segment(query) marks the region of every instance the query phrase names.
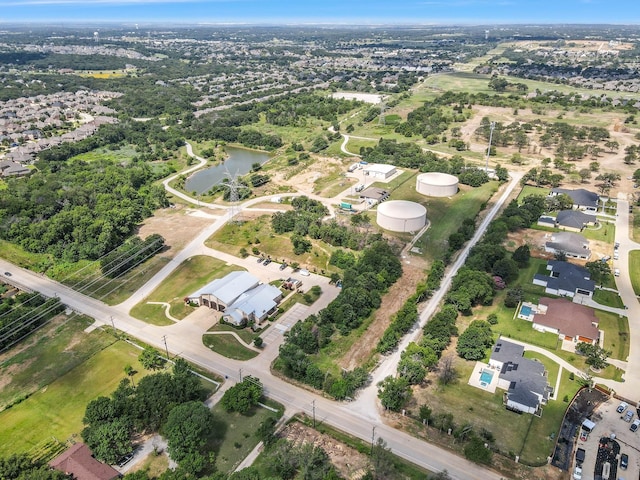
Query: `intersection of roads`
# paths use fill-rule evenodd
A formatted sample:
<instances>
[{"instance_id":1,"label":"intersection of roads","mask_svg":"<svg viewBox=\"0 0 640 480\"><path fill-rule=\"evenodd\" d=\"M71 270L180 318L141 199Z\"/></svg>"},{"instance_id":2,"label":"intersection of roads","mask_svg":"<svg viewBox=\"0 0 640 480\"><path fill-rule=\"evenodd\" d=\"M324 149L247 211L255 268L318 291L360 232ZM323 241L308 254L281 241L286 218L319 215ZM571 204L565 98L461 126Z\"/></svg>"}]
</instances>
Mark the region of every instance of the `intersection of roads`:
<instances>
[{"instance_id":1,"label":"intersection of roads","mask_svg":"<svg viewBox=\"0 0 640 480\"><path fill-rule=\"evenodd\" d=\"M287 417L301 411L311 416L313 410L316 419L364 440L383 438L395 454L431 471L447 470L453 479L496 480L502 478L498 473L468 461L444 449L418 439L384 424L380 414L376 384L388 375L394 375L401 351L421 333L419 328L414 329L403 340L394 353L385 357L372 373L372 382L351 402L336 402L308 390L294 386L273 375L270 370L271 363L276 357L285 331L296 321L322 309L337 296L339 290L328 283L328 279L313 274L305 279L305 286L320 285L324 294L305 311L290 310L265 332L265 349L255 360L244 362L230 359L213 352L202 344L202 335L211 325L200 318L192 321L188 318L168 326L156 326L141 321L129 315L130 309L145 298L184 261L196 255L209 255L244 267L264 280L281 277L277 263L266 266L257 265L254 259L242 259L205 247L203 242L228 221L232 212L217 205L206 205L223 212L148 282L121 305L110 306L38 274L19 268L4 260L0 260L0 271L11 271L11 277L4 279L20 287L39 292L48 297L56 296L71 309L94 318L97 324L112 326L132 337L164 350L165 345L171 353L235 382L245 375L251 375L260 379L264 386L266 395L283 404ZM628 202L619 198L616 239L620 244L620 266L621 276L617 279L620 295L628 309L631 335L640 330L640 306L632 289L627 267L629 250L640 248L628 238ZM518 184L522 174L515 173L484 218L472 239L445 273L441 287L426 304L420 316L420 326L424 325L437 309L458 269L463 265L470 248L480 239L490 222L500 210ZM640 381L640 347L631 342L624 383L601 379L595 380L611 387L623 396L635 400L633 385ZM168 179L164 186L173 194L193 203L204 204L170 188ZM261 198L245 202L236 211L241 211L267 199ZM204 159L195 156L201 163L192 168L196 170L204 164ZM334 200L318 198L327 204ZM193 156L190 145L187 144L188 153Z\"/></svg>"}]
</instances>

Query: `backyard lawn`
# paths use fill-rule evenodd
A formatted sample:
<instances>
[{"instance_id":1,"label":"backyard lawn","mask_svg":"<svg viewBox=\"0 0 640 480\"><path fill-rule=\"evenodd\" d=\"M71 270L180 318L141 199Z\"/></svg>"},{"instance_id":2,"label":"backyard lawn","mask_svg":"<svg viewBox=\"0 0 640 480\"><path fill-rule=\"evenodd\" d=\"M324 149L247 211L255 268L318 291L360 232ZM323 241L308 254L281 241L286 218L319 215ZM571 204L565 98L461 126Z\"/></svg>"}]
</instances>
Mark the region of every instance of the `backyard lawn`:
<instances>
[{"instance_id":1,"label":"backyard lawn","mask_svg":"<svg viewBox=\"0 0 640 480\"><path fill-rule=\"evenodd\" d=\"M545 197L549 194L550 190L549 188L530 186L532 185L525 185L522 189L517 198L518 204L522 204L523 199L528 196L536 195L541 196L545 196Z\"/></svg>"},{"instance_id":2,"label":"backyard lawn","mask_svg":"<svg viewBox=\"0 0 640 480\"><path fill-rule=\"evenodd\" d=\"M233 271L242 270L241 268L221 261L209 256L195 256L186 260L165 279L145 300L134 307L131 311L131 315L146 322L162 325L172 323L164 316L164 307L159 305L150 305L146 302L165 302L171 305L170 314L176 318L181 319L185 317L195 309L184 304L184 298L216 278L221 278Z\"/></svg>"},{"instance_id":3,"label":"backyard lawn","mask_svg":"<svg viewBox=\"0 0 640 480\"><path fill-rule=\"evenodd\" d=\"M629 331L629 323L627 317L622 317L613 313L596 310L596 315L599 320L599 329L604 332L604 349L612 352L611 358L626 361L629 353L630 342Z\"/></svg>"}]
</instances>

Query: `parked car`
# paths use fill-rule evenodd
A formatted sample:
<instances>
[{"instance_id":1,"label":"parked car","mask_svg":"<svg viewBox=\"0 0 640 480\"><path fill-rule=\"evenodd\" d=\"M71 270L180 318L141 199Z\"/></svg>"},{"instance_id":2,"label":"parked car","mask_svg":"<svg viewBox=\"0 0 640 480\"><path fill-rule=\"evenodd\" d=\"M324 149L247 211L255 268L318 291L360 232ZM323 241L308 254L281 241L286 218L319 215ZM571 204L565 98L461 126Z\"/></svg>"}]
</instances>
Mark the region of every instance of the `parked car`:
<instances>
[{"instance_id":1,"label":"parked car","mask_svg":"<svg viewBox=\"0 0 640 480\"><path fill-rule=\"evenodd\" d=\"M617 414L618 413L622 413L628 408L628 404L625 402L621 402L616 409Z\"/></svg>"},{"instance_id":2,"label":"parked car","mask_svg":"<svg viewBox=\"0 0 640 480\"><path fill-rule=\"evenodd\" d=\"M628 455L626 454L622 454L620 460L620 468L626 470L628 466Z\"/></svg>"},{"instance_id":3,"label":"parked car","mask_svg":"<svg viewBox=\"0 0 640 480\"><path fill-rule=\"evenodd\" d=\"M8 272L4 272L4 275L8 277L11 277L12 275L11 273L7 271Z\"/></svg>"},{"instance_id":4,"label":"parked car","mask_svg":"<svg viewBox=\"0 0 640 480\"><path fill-rule=\"evenodd\" d=\"M614 249L618 249L620 245L619 242L615 242L614 247Z\"/></svg>"},{"instance_id":5,"label":"parked car","mask_svg":"<svg viewBox=\"0 0 640 480\"><path fill-rule=\"evenodd\" d=\"M581 430L580 437L580 441L584 441L583 442L587 441L588 437L588 432L584 431L586 430Z\"/></svg>"},{"instance_id":6,"label":"parked car","mask_svg":"<svg viewBox=\"0 0 640 480\"><path fill-rule=\"evenodd\" d=\"M268 258L263 262L263 266L264 264L265 266L270 264L272 261L272 260Z\"/></svg>"},{"instance_id":7,"label":"parked car","mask_svg":"<svg viewBox=\"0 0 640 480\"><path fill-rule=\"evenodd\" d=\"M582 469L580 466L576 466L573 473L573 479L576 480L581 480L582 476Z\"/></svg>"},{"instance_id":8,"label":"parked car","mask_svg":"<svg viewBox=\"0 0 640 480\"><path fill-rule=\"evenodd\" d=\"M281 264L279 268L279 270L283 270L289 265L285 262Z\"/></svg>"},{"instance_id":9,"label":"parked car","mask_svg":"<svg viewBox=\"0 0 640 480\"><path fill-rule=\"evenodd\" d=\"M130 452L117 461L117 465L118 467L122 467L126 465L129 461L130 462L134 455L134 452Z\"/></svg>"},{"instance_id":10,"label":"parked car","mask_svg":"<svg viewBox=\"0 0 640 480\"><path fill-rule=\"evenodd\" d=\"M257 259L257 263L261 263L266 259L263 257L258 257Z\"/></svg>"},{"instance_id":11,"label":"parked car","mask_svg":"<svg viewBox=\"0 0 640 480\"><path fill-rule=\"evenodd\" d=\"M636 432L640 426L640 419L637 419L633 421L634 422L630 425L630 429L632 432Z\"/></svg>"},{"instance_id":12,"label":"parked car","mask_svg":"<svg viewBox=\"0 0 640 480\"><path fill-rule=\"evenodd\" d=\"M605 263L607 262L612 258L609 256L605 256L601 258L601 261Z\"/></svg>"},{"instance_id":13,"label":"parked car","mask_svg":"<svg viewBox=\"0 0 640 480\"><path fill-rule=\"evenodd\" d=\"M620 275L620 271L617 267L615 270L614 268L614 276L619 277Z\"/></svg>"},{"instance_id":14,"label":"parked car","mask_svg":"<svg viewBox=\"0 0 640 480\"><path fill-rule=\"evenodd\" d=\"M299 274L303 276L310 276L310 272L309 271L305 269L301 269L300 271L299 269Z\"/></svg>"},{"instance_id":15,"label":"parked car","mask_svg":"<svg viewBox=\"0 0 640 480\"><path fill-rule=\"evenodd\" d=\"M617 250L616 250L613 255L613 259L616 260L620 259L619 258L619 254Z\"/></svg>"},{"instance_id":16,"label":"parked car","mask_svg":"<svg viewBox=\"0 0 640 480\"><path fill-rule=\"evenodd\" d=\"M630 410L628 410L625 415L624 417L624 421L627 422L631 422L634 416L634 412Z\"/></svg>"}]
</instances>

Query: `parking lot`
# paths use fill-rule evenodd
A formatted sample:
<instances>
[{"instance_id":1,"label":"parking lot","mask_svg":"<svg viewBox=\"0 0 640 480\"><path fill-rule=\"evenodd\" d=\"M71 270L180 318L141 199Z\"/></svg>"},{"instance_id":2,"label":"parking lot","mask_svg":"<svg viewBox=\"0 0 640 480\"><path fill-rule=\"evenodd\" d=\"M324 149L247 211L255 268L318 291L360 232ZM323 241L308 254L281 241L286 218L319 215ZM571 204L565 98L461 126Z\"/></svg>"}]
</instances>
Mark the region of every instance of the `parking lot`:
<instances>
[{"instance_id":1,"label":"parking lot","mask_svg":"<svg viewBox=\"0 0 640 480\"><path fill-rule=\"evenodd\" d=\"M629 405L626 411L621 414L615 410L621 402L613 398L602 404L593 412L591 420L597 424L585 442L578 437L576 448L583 448L586 452L583 468L583 478L597 480L603 477L595 476L596 465L600 444L601 437L611 437L611 434L615 434L615 440L620 446L619 454L627 454L629 458L627 470L619 468L619 458L617 462L617 476L611 475L610 480L635 480L640 478L640 430L632 433L629 428L631 424L624 421L622 417L630 410L634 413L633 419L637 419L636 405ZM601 460L604 454L602 449L600 453ZM616 468L612 468L611 473L616 472ZM601 472L602 467L600 463L598 470Z\"/></svg>"}]
</instances>

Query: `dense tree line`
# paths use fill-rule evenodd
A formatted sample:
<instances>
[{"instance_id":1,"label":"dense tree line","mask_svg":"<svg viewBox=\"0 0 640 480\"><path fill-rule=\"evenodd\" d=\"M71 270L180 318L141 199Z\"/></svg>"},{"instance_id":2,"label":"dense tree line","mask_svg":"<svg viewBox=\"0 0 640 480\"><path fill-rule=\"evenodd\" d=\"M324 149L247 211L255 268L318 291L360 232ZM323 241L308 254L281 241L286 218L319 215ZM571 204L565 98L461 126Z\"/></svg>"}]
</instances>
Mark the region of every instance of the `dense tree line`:
<instances>
[{"instance_id":1,"label":"dense tree line","mask_svg":"<svg viewBox=\"0 0 640 480\"><path fill-rule=\"evenodd\" d=\"M393 350L398 344L403 335L406 334L418 319L418 312L417 307L418 303L430 298L434 291L440 287L440 283L444 275L445 266L444 262L440 260L436 260L431 267L426 282L419 284L414 295L408 298L399 311L393 316L390 324L379 341L376 348L379 353L387 353Z\"/></svg>"},{"instance_id":2,"label":"dense tree line","mask_svg":"<svg viewBox=\"0 0 640 480\"><path fill-rule=\"evenodd\" d=\"M52 318L63 311L65 307L58 298L53 298L47 299L38 293L29 293L23 292L11 297L2 298L0 302L0 351L3 351L11 346L40 326L46 323Z\"/></svg>"},{"instance_id":3,"label":"dense tree line","mask_svg":"<svg viewBox=\"0 0 640 480\"><path fill-rule=\"evenodd\" d=\"M382 293L399 278L402 272L401 265L396 255L386 242L378 241L365 248L354 266L345 270L342 288L338 297L317 315L311 316L295 325L287 334L287 338L280 348L279 364L286 375L319 389L323 389L335 398L344 398L352 395L354 391L365 383L368 377L363 368L344 373L338 378L321 370L309 357L328 345L337 330L340 334L345 335L358 326L380 305Z\"/></svg>"},{"instance_id":4,"label":"dense tree line","mask_svg":"<svg viewBox=\"0 0 640 480\"><path fill-rule=\"evenodd\" d=\"M419 135L426 139L427 143L433 144L440 142L440 135L446 131L453 122L463 122L467 120L467 116L465 116L462 109L452 112L445 110L443 106L435 105L431 102L426 102L423 106L417 108L408 114L406 122L402 122L395 128L395 132L402 134L408 137Z\"/></svg>"},{"instance_id":5,"label":"dense tree line","mask_svg":"<svg viewBox=\"0 0 640 480\"><path fill-rule=\"evenodd\" d=\"M42 461L32 459L28 454L20 454L7 457L0 457L0 478L3 480L70 480L70 476L56 470L51 469L48 464Z\"/></svg>"},{"instance_id":6,"label":"dense tree line","mask_svg":"<svg viewBox=\"0 0 640 480\"><path fill-rule=\"evenodd\" d=\"M309 117L329 122L336 122L339 116L363 105L361 101L339 99L312 93L300 93L281 98L268 100L255 105L254 110L263 111L267 122L274 125L284 126L305 127Z\"/></svg>"},{"instance_id":7,"label":"dense tree line","mask_svg":"<svg viewBox=\"0 0 640 480\"><path fill-rule=\"evenodd\" d=\"M188 366L183 360L177 358L172 373L161 372L145 376L139 381L137 386L133 386L128 379L124 379L110 397L98 397L87 405L83 421L85 425L81 435L97 459L113 464L132 450L131 436L135 433L156 432L162 430L168 435L171 454L176 450L177 456L201 453L196 451L185 452L185 445L179 446L172 439L180 434L174 431L192 415L202 419L197 407L204 398L204 393L198 379L189 371ZM181 405L181 410L174 414L173 410ZM203 425L200 421L188 423ZM170 417L172 422L167 423Z\"/></svg>"},{"instance_id":8,"label":"dense tree line","mask_svg":"<svg viewBox=\"0 0 640 480\"><path fill-rule=\"evenodd\" d=\"M90 163L76 161L41 165L41 170L27 178L8 180L8 188L0 191L0 238L16 243L29 252L48 253L61 260L74 261L81 259L96 259L120 245L133 231L134 227L157 208L169 205L163 188L152 183L159 177L148 164L134 161L127 165L116 165L106 160L98 160Z\"/></svg>"}]
</instances>

